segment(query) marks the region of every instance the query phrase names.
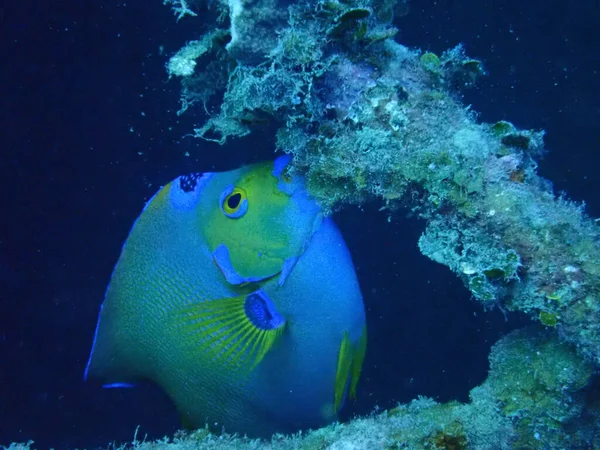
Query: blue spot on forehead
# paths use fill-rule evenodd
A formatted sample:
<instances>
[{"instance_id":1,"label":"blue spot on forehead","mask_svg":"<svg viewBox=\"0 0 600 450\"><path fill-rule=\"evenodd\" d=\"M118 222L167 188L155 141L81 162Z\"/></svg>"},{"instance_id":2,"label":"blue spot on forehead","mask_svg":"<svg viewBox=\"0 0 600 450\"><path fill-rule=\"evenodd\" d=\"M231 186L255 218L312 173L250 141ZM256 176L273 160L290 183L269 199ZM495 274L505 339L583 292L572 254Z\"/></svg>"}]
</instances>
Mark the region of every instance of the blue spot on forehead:
<instances>
[{"instance_id":1,"label":"blue spot on forehead","mask_svg":"<svg viewBox=\"0 0 600 450\"><path fill-rule=\"evenodd\" d=\"M207 184L214 174L209 172L205 173L193 173L181 176L174 180L170 198L172 206L180 210L184 210L189 209L195 206L202 192L203 187Z\"/></svg>"},{"instance_id":2,"label":"blue spot on forehead","mask_svg":"<svg viewBox=\"0 0 600 450\"><path fill-rule=\"evenodd\" d=\"M186 192L190 192L194 190L197 184L198 179L202 177L203 173L197 172L196 173L192 173L185 175L179 176L179 186L182 191Z\"/></svg>"}]
</instances>

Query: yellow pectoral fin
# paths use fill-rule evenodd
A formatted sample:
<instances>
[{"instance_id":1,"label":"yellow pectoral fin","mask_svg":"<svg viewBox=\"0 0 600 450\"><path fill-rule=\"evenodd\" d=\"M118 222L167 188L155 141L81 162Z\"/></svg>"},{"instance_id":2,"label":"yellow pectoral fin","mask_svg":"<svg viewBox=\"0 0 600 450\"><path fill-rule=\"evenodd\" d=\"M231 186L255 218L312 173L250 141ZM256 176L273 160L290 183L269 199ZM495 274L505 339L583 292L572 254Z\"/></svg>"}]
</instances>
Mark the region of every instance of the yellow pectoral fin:
<instances>
[{"instance_id":1,"label":"yellow pectoral fin","mask_svg":"<svg viewBox=\"0 0 600 450\"><path fill-rule=\"evenodd\" d=\"M345 332L338 352L338 357L334 393L334 405L335 411L338 411L342 404L346 389L349 375L352 363L353 348L347 332Z\"/></svg>"},{"instance_id":2,"label":"yellow pectoral fin","mask_svg":"<svg viewBox=\"0 0 600 450\"><path fill-rule=\"evenodd\" d=\"M361 373L364 360L366 354L367 340L367 330L365 325L363 331L359 340L356 345L352 361L351 370L351 381L349 394L352 399L356 399L356 391L358 383Z\"/></svg>"},{"instance_id":3,"label":"yellow pectoral fin","mask_svg":"<svg viewBox=\"0 0 600 450\"><path fill-rule=\"evenodd\" d=\"M349 383L349 394L350 398L356 398L356 390L366 352L367 336L365 325L360 338L354 346L349 337L348 332L345 332L338 352L338 357L334 393L334 404L335 412L339 410L342 404Z\"/></svg>"},{"instance_id":4,"label":"yellow pectoral fin","mask_svg":"<svg viewBox=\"0 0 600 450\"><path fill-rule=\"evenodd\" d=\"M174 321L181 333L181 338L184 343L195 356L208 363L220 365L226 370L248 375L254 370L277 341L285 327L285 321L276 310L274 305L264 291L260 290L247 295L201 302L188 306L177 311Z\"/></svg>"}]
</instances>

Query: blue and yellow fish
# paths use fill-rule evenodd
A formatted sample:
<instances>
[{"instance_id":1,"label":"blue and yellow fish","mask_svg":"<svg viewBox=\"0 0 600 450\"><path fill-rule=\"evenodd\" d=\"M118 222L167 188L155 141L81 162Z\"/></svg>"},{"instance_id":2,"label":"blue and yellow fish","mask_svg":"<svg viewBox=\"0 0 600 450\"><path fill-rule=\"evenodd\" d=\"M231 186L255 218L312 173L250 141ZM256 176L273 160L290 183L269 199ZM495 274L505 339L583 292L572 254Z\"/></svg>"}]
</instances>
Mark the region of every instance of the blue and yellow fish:
<instances>
[{"instance_id":1,"label":"blue and yellow fish","mask_svg":"<svg viewBox=\"0 0 600 450\"><path fill-rule=\"evenodd\" d=\"M152 380L165 390L178 408L186 428L206 427L255 437L318 427L335 420L347 396L354 397L366 350L366 331L364 307L352 260L342 237L331 218L324 218L316 202L307 194L303 176L288 177L285 170L291 158L283 156L272 162L255 164L229 172L196 174L180 177L163 187L147 204L131 230L112 275L101 310L85 377L97 378L107 387L131 385L141 380Z\"/></svg>"}]
</instances>

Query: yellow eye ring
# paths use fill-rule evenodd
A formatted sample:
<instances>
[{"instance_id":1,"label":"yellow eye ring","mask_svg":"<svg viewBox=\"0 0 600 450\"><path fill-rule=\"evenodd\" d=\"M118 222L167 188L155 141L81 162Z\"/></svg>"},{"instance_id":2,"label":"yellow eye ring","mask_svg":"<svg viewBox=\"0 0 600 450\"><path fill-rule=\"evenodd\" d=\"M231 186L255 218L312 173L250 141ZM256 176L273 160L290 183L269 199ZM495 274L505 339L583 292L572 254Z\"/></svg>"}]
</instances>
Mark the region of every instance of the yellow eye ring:
<instances>
[{"instance_id":1,"label":"yellow eye ring","mask_svg":"<svg viewBox=\"0 0 600 450\"><path fill-rule=\"evenodd\" d=\"M220 208L225 215L231 218L238 218L243 216L246 212L248 207L247 194L243 188L231 186L228 186L221 195L220 204Z\"/></svg>"}]
</instances>

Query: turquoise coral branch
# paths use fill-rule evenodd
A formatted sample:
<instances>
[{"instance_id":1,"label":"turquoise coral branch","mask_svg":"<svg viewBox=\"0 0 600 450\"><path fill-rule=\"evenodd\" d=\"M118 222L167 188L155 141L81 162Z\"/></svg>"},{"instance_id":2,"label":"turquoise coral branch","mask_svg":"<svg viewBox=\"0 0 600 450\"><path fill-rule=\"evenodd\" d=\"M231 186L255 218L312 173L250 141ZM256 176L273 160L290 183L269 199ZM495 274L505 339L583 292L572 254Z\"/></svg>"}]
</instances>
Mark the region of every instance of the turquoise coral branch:
<instances>
[{"instance_id":1,"label":"turquoise coral branch","mask_svg":"<svg viewBox=\"0 0 600 450\"><path fill-rule=\"evenodd\" d=\"M163 4L167 5L171 5L174 12L177 16L177 21L178 21L187 15L194 17L198 15L194 11L190 9L186 0L163 0Z\"/></svg>"}]
</instances>

